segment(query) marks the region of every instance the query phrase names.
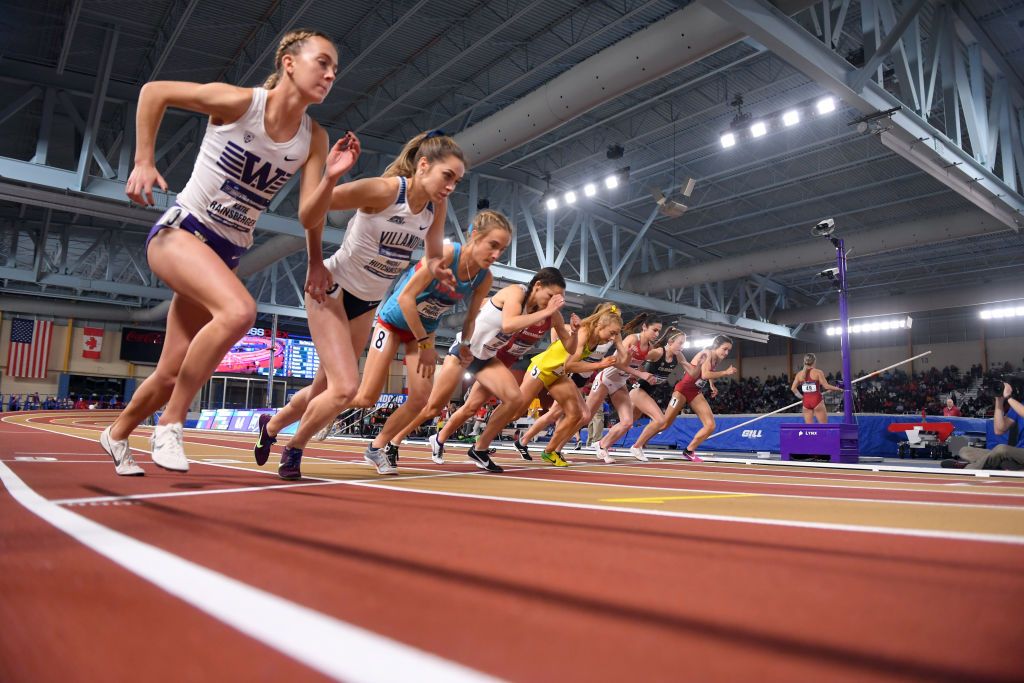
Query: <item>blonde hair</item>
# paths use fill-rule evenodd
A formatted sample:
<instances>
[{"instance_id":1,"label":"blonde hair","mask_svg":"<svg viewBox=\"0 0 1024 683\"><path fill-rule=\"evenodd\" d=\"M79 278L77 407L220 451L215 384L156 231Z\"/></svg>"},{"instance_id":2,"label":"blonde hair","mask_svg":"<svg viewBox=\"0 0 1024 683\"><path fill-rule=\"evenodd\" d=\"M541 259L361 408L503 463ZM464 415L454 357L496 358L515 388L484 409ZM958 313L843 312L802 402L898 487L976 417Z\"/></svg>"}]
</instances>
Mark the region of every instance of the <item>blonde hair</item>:
<instances>
[{"instance_id":1,"label":"blonde hair","mask_svg":"<svg viewBox=\"0 0 1024 683\"><path fill-rule=\"evenodd\" d=\"M804 357L803 362L804 366L813 366L816 361L816 356L812 353L807 353Z\"/></svg>"},{"instance_id":2,"label":"blonde hair","mask_svg":"<svg viewBox=\"0 0 1024 683\"><path fill-rule=\"evenodd\" d=\"M287 33L281 40L275 53L275 71L268 76L263 87L268 90L275 88L280 81L283 70L283 57L287 54L296 55L308 39L315 37L322 38L333 45L333 40L327 35L319 31L308 29L297 29Z\"/></svg>"},{"instance_id":3,"label":"blonde hair","mask_svg":"<svg viewBox=\"0 0 1024 683\"><path fill-rule=\"evenodd\" d=\"M414 174L416 165L420 158L425 158L431 165L449 156L454 156L465 164L464 153L452 137L446 135L443 131L435 130L420 133L407 142L394 161L382 173L382 177L398 176L409 177Z\"/></svg>"},{"instance_id":4,"label":"blonde hair","mask_svg":"<svg viewBox=\"0 0 1024 683\"><path fill-rule=\"evenodd\" d=\"M514 234L511 224L503 214L497 211L489 209L485 209L478 212L474 218L470 230L469 241L475 241L484 237L494 230L503 230L511 236Z\"/></svg>"},{"instance_id":5,"label":"blonde hair","mask_svg":"<svg viewBox=\"0 0 1024 683\"><path fill-rule=\"evenodd\" d=\"M600 326L605 326L611 324L617 324L621 327L623 322L621 317L620 310L616 304L609 302L604 302L596 307L593 313L581 321L580 329L585 329L587 334L587 339L590 340L594 330Z\"/></svg>"}]
</instances>

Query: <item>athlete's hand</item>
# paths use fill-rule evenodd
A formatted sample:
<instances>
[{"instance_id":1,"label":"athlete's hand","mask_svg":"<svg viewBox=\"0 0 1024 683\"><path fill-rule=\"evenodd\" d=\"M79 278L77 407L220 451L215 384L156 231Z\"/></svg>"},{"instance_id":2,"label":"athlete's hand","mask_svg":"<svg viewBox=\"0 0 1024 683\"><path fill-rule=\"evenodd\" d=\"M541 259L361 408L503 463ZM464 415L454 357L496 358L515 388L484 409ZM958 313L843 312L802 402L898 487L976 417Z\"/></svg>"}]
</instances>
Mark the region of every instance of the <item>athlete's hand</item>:
<instances>
[{"instance_id":1,"label":"athlete's hand","mask_svg":"<svg viewBox=\"0 0 1024 683\"><path fill-rule=\"evenodd\" d=\"M468 345L460 344L459 351L459 359L463 368L467 368L473 359L473 355Z\"/></svg>"},{"instance_id":2,"label":"athlete's hand","mask_svg":"<svg viewBox=\"0 0 1024 683\"><path fill-rule=\"evenodd\" d=\"M576 313L573 313L570 318L570 326L572 331L577 331L581 325L582 321Z\"/></svg>"},{"instance_id":3,"label":"athlete's hand","mask_svg":"<svg viewBox=\"0 0 1024 683\"><path fill-rule=\"evenodd\" d=\"M312 262L308 263L304 291L310 295L316 302L322 304L326 298L326 292L333 284L333 279L330 272L320 259Z\"/></svg>"},{"instance_id":4,"label":"athlete's hand","mask_svg":"<svg viewBox=\"0 0 1024 683\"><path fill-rule=\"evenodd\" d=\"M643 371L639 373L638 378L645 382L649 384L655 383L655 376L649 372Z\"/></svg>"},{"instance_id":5,"label":"athlete's hand","mask_svg":"<svg viewBox=\"0 0 1024 683\"><path fill-rule=\"evenodd\" d=\"M616 363L617 358L614 356L610 356L601 360L597 365L599 369L603 369L614 366Z\"/></svg>"},{"instance_id":6,"label":"athlete's hand","mask_svg":"<svg viewBox=\"0 0 1024 683\"><path fill-rule=\"evenodd\" d=\"M442 259L430 259L427 264L428 269L434 279L454 290L457 285L455 277L451 269L443 264Z\"/></svg>"},{"instance_id":7,"label":"athlete's hand","mask_svg":"<svg viewBox=\"0 0 1024 683\"><path fill-rule=\"evenodd\" d=\"M711 394L712 398L717 397L718 393L719 393L716 387L712 383L711 388Z\"/></svg>"},{"instance_id":8,"label":"athlete's hand","mask_svg":"<svg viewBox=\"0 0 1024 683\"><path fill-rule=\"evenodd\" d=\"M735 366L731 366L725 371L725 375L728 376L736 375L738 372L738 368Z\"/></svg>"},{"instance_id":9,"label":"athlete's hand","mask_svg":"<svg viewBox=\"0 0 1024 683\"><path fill-rule=\"evenodd\" d=\"M125 188L127 196L133 201L142 206L155 205L152 191L154 185L158 185L165 193L168 189L168 184L152 163L137 163L132 170Z\"/></svg>"},{"instance_id":10,"label":"athlete's hand","mask_svg":"<svg viewBox=\"0 0 1024 683\"><path fill-rule=\"evenodd\" d=\"M418 365L417 370L420 376L428 380L432 378L436 369L437 357L436 349L432 346L419 349L418 358Z\"/></svg>"},{"instance_id":11,"label":"athlete's hand","mask_svg":"<svg viewBox=\"0 0 1024 683\"><path fill-rule=\"evenodd\" d=\"M564 296L560 294L556 294L551 297L545 309L549 314L553 314L559 310L564 306L565 302Z\"/></svg>"},{"instance_id":12,"label":"athlete's hand","mask_svg":"<svg viewBox=\"0 0 1024 683\"><path fill-rule=\"evenodd\" d=\"M326 161L326 175L337 180L349 172L358 160L361 150L360 142L354 133L349 132L336 142L329 152Z\"/></svg>"}]
</instances>

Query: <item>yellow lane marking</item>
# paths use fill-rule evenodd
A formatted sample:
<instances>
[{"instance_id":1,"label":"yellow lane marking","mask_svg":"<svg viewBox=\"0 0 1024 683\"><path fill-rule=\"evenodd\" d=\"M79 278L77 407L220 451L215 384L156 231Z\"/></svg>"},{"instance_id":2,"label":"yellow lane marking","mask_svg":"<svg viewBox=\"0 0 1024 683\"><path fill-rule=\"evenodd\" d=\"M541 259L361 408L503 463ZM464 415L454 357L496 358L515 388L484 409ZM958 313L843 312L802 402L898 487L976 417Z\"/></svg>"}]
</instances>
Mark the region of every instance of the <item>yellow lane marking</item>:
<instances>
[{"instance_id":1,"label":"yellow lane marking","mask_svg":"<svg viewBox=\"0 0 1024 683\"><path fill-rule=\"evenodd\" d=\"M748 497L758 496L760 494L742 493L736 493L734 494L719 494L697 495L673 496L644 497L638 498L618 498L602 499L601 502L636 503L662 504L666 501L725 498Z\"/></svg>"}]
</instances>

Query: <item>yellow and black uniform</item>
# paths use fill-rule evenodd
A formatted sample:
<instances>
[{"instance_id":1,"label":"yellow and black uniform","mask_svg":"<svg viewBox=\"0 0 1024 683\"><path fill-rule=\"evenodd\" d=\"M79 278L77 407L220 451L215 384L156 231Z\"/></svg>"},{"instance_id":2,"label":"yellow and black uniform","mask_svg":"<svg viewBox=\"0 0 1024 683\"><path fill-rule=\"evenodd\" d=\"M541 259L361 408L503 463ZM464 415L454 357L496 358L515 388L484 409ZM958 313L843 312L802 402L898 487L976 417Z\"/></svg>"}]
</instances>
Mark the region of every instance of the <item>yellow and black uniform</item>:
<instances>
[{"instance_id":1,"label":"yellow and black uniform","mask_svg":"<svg viewBox=\"0 0 1024 683\"><path fill-rule=\"evenodd\" d=\"M540 379L546 388L550 387L557 379L565 374L565 364L570 354L566 350L560 338L553 343L541 353L532 358L528 371L529 376ZM590 355L592 350L585 344L580 356L584 358Z\"/></svg>"}]
</instances>

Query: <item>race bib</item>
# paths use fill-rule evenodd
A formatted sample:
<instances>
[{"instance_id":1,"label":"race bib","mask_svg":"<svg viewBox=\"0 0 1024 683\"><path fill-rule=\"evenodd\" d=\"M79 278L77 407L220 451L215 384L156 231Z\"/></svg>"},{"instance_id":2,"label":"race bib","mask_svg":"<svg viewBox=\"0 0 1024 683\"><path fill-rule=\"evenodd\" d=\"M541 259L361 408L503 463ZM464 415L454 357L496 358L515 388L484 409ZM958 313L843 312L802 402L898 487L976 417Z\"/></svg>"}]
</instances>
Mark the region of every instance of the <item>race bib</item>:
<instances>
[{"instance_id":1,"label":"race bib","mask_svg":"<svg viewBox=\"0 0 1024 683\"><path fill-rule=\"evenodd\" d=\"M374 331L373 336L371 341L371 345L375 350L382 351L387 343L389 336L389 331L383 327L377 326Z\"/></svg>"},{"instance_id":2,"label":"race bib","mask_svg":"<svg viewBox=\"0 0 1024 683\"><path fill-rule=\"evenodd\" d=\"M804 382L801 386L802 393L813 393L817 392L817 384L813 382Z\"/></svg>"}]
</instances>

